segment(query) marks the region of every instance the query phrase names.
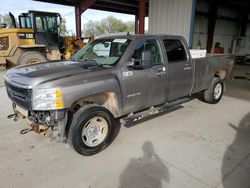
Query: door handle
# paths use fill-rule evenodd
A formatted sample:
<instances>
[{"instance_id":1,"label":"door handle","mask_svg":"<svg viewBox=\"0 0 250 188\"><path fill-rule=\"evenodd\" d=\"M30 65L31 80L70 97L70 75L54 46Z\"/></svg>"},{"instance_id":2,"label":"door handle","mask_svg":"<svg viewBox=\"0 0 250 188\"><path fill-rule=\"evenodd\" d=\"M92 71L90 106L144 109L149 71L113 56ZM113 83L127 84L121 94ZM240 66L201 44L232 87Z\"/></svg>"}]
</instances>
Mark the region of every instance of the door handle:
<instances>
[{"instance_id":1,"label":"door handle","mask_svg":"<svg viewBox=\"0 0 250 188\"><path fill-rule=\"evenodd\" d=\"M158 68L157 71L156 75L159 76L166 74L166 67L160 67L162 68Z\"/></svg>"},{"instance_id":2,"label":"door handle","mask_svg":"<svg viewBox=\"0 0 250 188\"><path fill-rule=\"evenodd\" d=\"M158 69L158 72L165 72L166 70L166 68L164 67L162 67Z\"/></svg>"},{"instance_id":3,"label":"door handle","mask_svg":"<svg viewBox=\"0 0 250 188\"><path fill-rule=\"evenodd\" d=\"M164 71L159 71L161 72L157 72L156 75L159 76L166 74L166 72Z\"/></svg>"},{"instance_id":4,"label":"door handle","mask_svg":"<svg viewBox=\"0 0 250 188\"><path fill-rule=\"evenodd\" d=\"M184 71L187 71L192 70L192 67L186 67L185 66Z\"/></svg>"}]
</instances>

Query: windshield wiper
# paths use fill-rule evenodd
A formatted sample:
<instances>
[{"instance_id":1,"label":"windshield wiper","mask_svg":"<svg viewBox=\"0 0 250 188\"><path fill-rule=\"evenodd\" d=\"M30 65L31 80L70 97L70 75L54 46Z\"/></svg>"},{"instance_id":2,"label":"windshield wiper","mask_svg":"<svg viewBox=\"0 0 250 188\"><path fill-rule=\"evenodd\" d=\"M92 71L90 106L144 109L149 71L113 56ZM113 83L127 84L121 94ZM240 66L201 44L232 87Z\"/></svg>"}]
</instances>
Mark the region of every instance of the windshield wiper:
<instances>
[{"instance_id":1,"label":"windshield wiper","mask_svg":"<svg viewBox=\"0 0 250 188\"><path fill-rule=\"evenodd\" d=\"M74 60L76 62L81 62L94 64L98 66L100 65L93 59L81 59L73 58L70 60Z\"/></svg>"},{"instance_id":2,"label":"windshield wiper","mask_svg":"<svg viewBox=\"0 0 250 188\"><path fill-rule=\"evenodd\" d=\"M114 67L118 61L114 62L116 63L110 64L100 64L95 61L97 60L91 59L78 59L74 58L74 59L72 58L71 60L74 60L76 62L81 62L86 63L82 65L86 68L104 67ZM92 65L91 67L87 67L87 65Z\"/></svg>"},{"instance_id":3,"label":"windshield wiper","mask_svg":"<svg viewBox=\"0 0 250 188\"><path fill-rule=\"evenodd\" d=\"M82 66L83 68L88 69L92 69L100 67L104 67L103 66L102 64L98 64L94 59L77 59L74 61L78 62L82 62L83 63Z\"/></svg>"},{"instance_id":4,"label":"windshield wiper","mask_svg":"<svg viewBox=\"0 0 250 188\"><path fill-rule=\"evenodd\" d=\"M78 62L77 58L70 58L69 60L73 61Z\"/></svg>"}]
</instances>

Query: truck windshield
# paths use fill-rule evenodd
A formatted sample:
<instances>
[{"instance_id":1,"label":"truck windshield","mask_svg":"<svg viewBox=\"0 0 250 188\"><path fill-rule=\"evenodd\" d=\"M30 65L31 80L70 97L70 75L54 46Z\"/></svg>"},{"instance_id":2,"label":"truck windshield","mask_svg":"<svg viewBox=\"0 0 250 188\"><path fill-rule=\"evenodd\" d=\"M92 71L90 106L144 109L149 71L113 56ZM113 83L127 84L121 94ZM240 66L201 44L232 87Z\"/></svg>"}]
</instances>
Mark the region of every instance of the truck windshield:
<instances>
[{"instance_id":1,"label":"truck windshield","mask_svg":"<svg viewBox=\"0 0 250 188\"><path fill-rule=\"evenodd\" d=\"M112 66L116 64L125 51L131 41L130 39L117 38L113 38L111 39L97 39L92 42L88 44L73 55L71 59L73 59L77 61L94 61L99 65L110 65Z\"/></svg>"}]
</instances>

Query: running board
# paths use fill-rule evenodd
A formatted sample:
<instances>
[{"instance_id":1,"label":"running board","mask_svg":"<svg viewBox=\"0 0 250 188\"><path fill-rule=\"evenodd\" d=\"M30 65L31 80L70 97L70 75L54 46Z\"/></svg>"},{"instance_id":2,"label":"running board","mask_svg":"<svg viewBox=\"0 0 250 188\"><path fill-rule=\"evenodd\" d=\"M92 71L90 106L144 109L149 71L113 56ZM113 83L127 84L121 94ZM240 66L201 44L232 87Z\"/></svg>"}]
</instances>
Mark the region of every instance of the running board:
<instances>
[{"instance_id":1,"label":"running board","mask_svg":"<svg viewBox=\"0 0 250 188\"><path fill-rule=\"evenodd\" d=\"M120 119L120 123L124 125L127 124L135 122L148 117L152 115L154 115L165 111L171 109L171 108L186 102L190 101L192 99L185 97L187 98L182 98L169 103L166 103L160 106L152 107L151 108L144 111L139 112L131 115L126 116L128 117L122 118Z\"/></svg>"}]
</instances>

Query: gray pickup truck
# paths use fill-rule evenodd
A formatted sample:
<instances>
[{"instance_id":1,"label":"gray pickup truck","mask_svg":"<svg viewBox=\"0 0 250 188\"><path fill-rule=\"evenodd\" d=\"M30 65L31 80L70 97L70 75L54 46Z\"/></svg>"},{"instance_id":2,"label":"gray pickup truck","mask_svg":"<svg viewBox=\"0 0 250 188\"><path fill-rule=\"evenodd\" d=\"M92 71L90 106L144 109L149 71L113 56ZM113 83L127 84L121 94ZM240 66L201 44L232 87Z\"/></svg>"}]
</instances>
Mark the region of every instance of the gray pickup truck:
<instances>
[{"instance_id":1,"label":"gray pickup truck","mask_svg":"<svg viewBox=\"0 0 250 188\"><path fill-rule=\"evenodd\" d=\"M93 41L80 50L68 61L60 61L41 63L14 68L9 70L5 77L5 83L8 96L13 102L14 113L9 118L21 117L27 119L32 130L44 135L49 132L67 139L68 143L79 153L83 155L93 155L103 150L111 143L118 131L120 124L132 122L162 111L174 105L184 102L186 97L199 92L203 92L205 101L214 104L220 101L223 94L224 81L233 75L234 60L227 56L214 56L192 59L185 40L179 36L155 35L125 35L100 38Z\"/></svg>"}]
</instances>

